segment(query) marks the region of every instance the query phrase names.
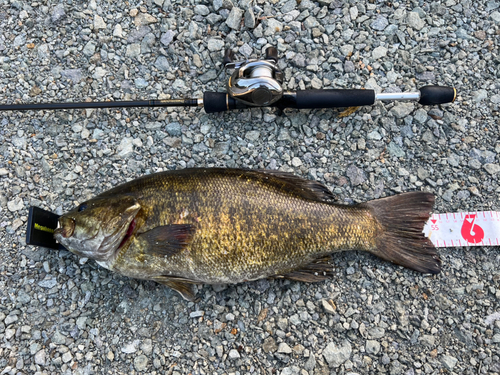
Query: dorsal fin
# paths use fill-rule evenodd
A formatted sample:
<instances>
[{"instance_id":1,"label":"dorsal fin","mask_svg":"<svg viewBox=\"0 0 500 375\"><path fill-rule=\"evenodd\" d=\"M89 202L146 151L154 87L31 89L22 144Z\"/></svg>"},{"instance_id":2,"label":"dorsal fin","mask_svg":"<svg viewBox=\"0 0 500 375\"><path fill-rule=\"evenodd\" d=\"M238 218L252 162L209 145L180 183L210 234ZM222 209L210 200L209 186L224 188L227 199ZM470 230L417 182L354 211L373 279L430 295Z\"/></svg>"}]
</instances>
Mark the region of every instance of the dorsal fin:
<instances>
[{"instance_id":1,"label":"dorsal fin","mask_svg":"<svg viewBox=\"0 0 500 375\"><path fill-rule=\"evenodd\" d=\"M328 188L319 182L305 179L287 172L285 172L274 170L255 170L262 176L268 176L274 179L274 183L280 183L283 189L290 193L294 193L306 199L324 202L333 202L338 200ZM249 173L253 171L245 171Z\"/></svg>"}]
</instances>

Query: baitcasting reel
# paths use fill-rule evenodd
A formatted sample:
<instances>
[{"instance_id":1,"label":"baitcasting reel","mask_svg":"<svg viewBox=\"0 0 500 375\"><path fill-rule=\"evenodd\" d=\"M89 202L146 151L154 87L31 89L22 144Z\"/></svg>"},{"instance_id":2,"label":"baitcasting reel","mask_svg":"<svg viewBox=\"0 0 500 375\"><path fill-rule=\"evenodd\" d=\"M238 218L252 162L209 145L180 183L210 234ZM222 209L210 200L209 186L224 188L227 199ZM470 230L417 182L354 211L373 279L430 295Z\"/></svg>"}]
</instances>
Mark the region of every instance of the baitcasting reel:
<instances>
[{"instance_id":1,"label":"baitcasting reel","mask_svg":"<svg viewBox=\"0 0 500 375\"><path fill-rule=\"evenodd\" d=\"M233 98L249 106L269 106L275 103L281 99L283 95L283 90L282 86L283 80L283 74L277 66L278 56L276 48L268 46L264 60L250 60L238 62L232 62L233 54L230 49L226 50L225 56L223 61L226 69L235 69L227 84L227 93Z\"/></svg>"}]
</instances>

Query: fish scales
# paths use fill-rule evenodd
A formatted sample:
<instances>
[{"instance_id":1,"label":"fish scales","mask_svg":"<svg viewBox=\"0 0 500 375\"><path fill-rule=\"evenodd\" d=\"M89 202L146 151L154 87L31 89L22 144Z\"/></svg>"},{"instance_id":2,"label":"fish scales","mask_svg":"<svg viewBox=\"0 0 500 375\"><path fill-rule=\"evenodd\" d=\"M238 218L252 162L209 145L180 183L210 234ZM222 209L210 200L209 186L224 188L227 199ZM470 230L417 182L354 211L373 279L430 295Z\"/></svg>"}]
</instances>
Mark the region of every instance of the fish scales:
<instances>
[{"instance_id":1,"label":"fish scales","mask_svg":"<svg viewBox=\"0 0 500 375\"><path fill-rule=\"evenodd\" d=\"M320 266L309 267L331 253L344 250L366 250L391 261L425 272L435 272L439 264L434 251L418 231L419 226L424 224L434 200L429 193L408 193L407 199L416 203L408 205L404 198L392 197L352 206L333 204L332 195L323 185L280 172L213 168L164 172L136 179L101 194L60 218L62 229L57 230L56 238L70 250L78 254L92 257L93 250L86 247L85 232L92 233L94 243L96 237L112 238L105 243L109 248L108 255L102 248L94 249L100 255L94 257L100 265L127 276L163 282L182 293L183 283L235 283L262 278L283 275L315 282ZM295 272L305 270L298 276Z\"/></svg>"}]
</instances>

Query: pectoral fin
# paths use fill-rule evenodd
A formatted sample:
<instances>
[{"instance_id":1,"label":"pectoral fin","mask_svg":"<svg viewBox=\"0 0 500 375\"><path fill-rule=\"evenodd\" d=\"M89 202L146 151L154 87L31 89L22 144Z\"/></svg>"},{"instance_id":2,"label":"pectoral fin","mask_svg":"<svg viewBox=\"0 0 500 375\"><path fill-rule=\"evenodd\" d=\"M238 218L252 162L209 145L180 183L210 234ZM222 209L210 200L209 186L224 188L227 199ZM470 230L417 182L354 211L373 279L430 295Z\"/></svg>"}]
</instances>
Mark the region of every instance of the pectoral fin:
<instances>
[{"instance_id":1,"label":"pectoral fin","mask_svg":"<svg viewBox=\"0 0 500 375\"><path fill-rule=\"evenodd\" d=\"M195 231L195 227L190 224L172 224L163 226L157 227L139 235L138 238L146 241L148 245L146 251L151 254L159 256L171 256L178 253L189 244Z\"/></svg>"}]
</instances>

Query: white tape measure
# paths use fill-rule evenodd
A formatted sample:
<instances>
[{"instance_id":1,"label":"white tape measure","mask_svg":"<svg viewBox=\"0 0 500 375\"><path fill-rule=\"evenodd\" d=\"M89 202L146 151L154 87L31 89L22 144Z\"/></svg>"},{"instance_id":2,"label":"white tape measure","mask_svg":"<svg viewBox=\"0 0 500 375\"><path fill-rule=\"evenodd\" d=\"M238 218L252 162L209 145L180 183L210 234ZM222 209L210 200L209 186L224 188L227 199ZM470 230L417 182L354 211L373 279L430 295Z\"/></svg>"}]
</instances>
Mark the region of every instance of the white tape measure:
<instances>
[{"instance_id":1,"label":"white tape measure","mask_svg":"<svg viewBox=\"0 0 500 375\"><path fill-rule=\"evenodd\" d=\"M490 211L482 211L480 212L465 212L455 213L433 214L424 227L423 232L433 243L437 247L483 246L496 246L500 245L500 212Z\"/></svg>"}]
</instances>

